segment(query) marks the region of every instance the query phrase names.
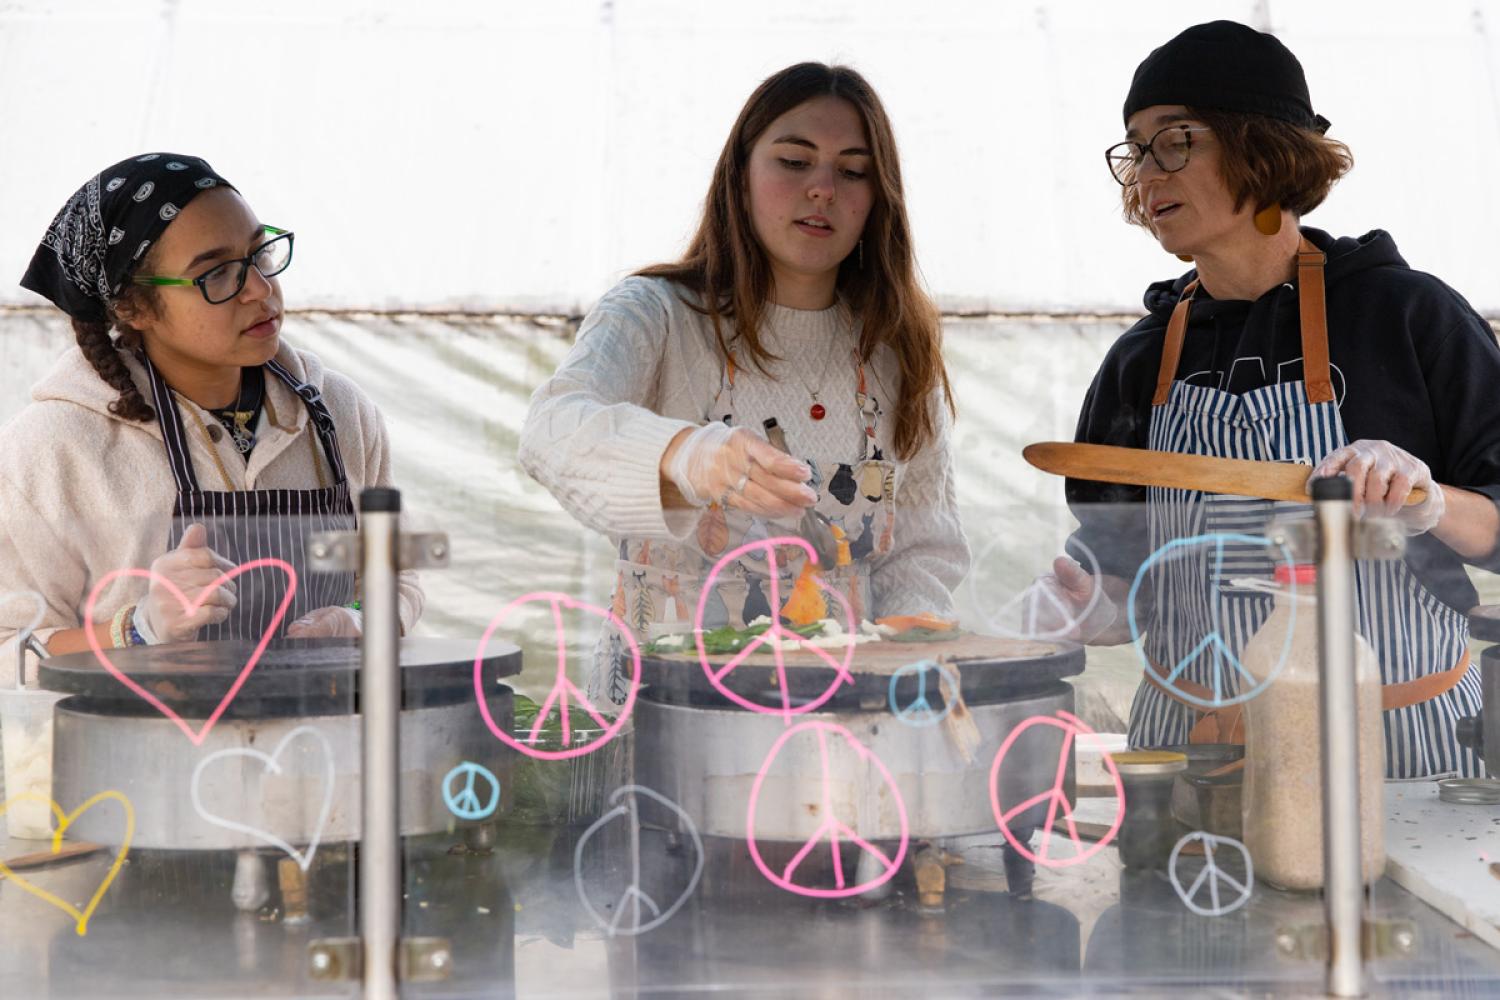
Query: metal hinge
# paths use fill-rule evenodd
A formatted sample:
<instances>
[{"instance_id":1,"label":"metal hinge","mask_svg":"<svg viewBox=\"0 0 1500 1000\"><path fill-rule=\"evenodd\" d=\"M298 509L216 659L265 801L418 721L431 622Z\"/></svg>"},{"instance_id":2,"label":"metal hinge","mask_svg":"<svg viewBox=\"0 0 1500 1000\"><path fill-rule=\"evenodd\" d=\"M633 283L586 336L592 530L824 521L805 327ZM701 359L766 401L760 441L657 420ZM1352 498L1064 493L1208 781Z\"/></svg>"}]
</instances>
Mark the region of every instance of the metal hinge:
<instances>
[{"instance_id":1,"label":"metal hinge","mask_svg":"<svg viewBox=\"0 0 1500 1000\"><path fill-rule=\"evenodd\" d=\"M1363 924L1363 954L1366 961L1381 958L1393 958L1409 956L1415 952L1419 940L1415 924L1406 920L1365 920ZM1275 940L1277 950L1283 957L1296 960L1325 961L1328 955L1328 930L1324 922L1283 926L1277 929Z\"/></svg>"},{"instance_id":2,"label":"metal hinge","mask_svg":"<svg viewBox=\"0 0 1500 1000\"><path fill-rule=\"evenodd\" d=\"M313 572L351 572L360 569L360 543L358 532L318 532L308 538L308 565ZM399 536L399 569L440 569L449 566L450 547L447 534L440 532L404 534Z\"/></svg>"},{"instance_id":3,"label":"metal hinge","mask_svg":"<svg viewBox=\"0 0 1500 1000\"><path fill-rule=\"evenodd\" d=\"M1356 559L1383 561L1400 559L1406 550L1407 536L1400 522L1390 518L1374 518L1354 523L1353 555ZM1286 547L1298 562L1311 562L1317 558L1317 527L1314 521L1305 517L1292 519L1274 519L1266 531L1266 538L1274 545Z\"/></svg>"},{"instance_id":4,"label":"metal hinge","mask_svg":"<svg viewBox=\"0 0 1500 1000\"><path fill-rule=\"evenodd\" d=\"M398 946L397 975L402 982L434 982L448 979L452 975L453 958L449 939L436 937L403 938ZM363 946L360 938L329 938L312 941L308 947L308 969L311 980L321 982L344 982L361 980L363 971Z\"/></svg>"}]
</instances>

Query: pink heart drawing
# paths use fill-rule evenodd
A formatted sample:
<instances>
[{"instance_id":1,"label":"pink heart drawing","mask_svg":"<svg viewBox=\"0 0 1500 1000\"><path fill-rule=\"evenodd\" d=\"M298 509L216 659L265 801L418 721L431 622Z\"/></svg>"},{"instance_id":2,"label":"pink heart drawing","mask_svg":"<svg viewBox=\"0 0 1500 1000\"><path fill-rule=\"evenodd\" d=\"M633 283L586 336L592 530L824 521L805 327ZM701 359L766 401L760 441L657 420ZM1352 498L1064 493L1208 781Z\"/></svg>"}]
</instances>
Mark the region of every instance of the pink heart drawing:
<instances>
[{"instance_id":1,"label":"pink heart drawing","mask_svg":"<svg viewBox=\"0 0 1500 1000\"><path fill-rule=\"evenodd\" d=\"M85 631L91 649L102 666L118 680L178 726L196 746L200 746L246 681L289 610L297 588L297 573L290 564L280 559L262 558L242 564L223 574L201 592L196 600L190 601L174 583L149 569L131 568L116 570L105 576L92 590L84 608L84 622L93 624L95 606L100 594L114 581L123 577L136 577L159 582L174 596L189 615L195 612L218 587L252 570L263 567L272 567L282 570L287 576L288 586L267 627L246 663L212 713L196 731L171 708L117 668L99 642L95 629L86 626Z\"/></svg>"}]
</instances>

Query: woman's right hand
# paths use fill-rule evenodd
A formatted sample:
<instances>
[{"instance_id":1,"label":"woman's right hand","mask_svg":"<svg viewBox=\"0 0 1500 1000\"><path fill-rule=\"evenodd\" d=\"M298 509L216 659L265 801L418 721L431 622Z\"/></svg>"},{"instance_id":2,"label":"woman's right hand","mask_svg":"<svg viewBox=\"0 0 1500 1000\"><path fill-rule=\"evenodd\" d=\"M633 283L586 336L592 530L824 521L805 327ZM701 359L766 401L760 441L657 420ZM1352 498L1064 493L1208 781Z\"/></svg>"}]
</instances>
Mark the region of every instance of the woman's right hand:
<instances>
[{"instance_id":1,"label":"woman's right hand","mask_svg":"<svg viewBox=\"0 0 1500 1000\"><path fill-rule=\"evenodd\" d=\"M203 524L192 524L186 529L178 546L153 561L150 568L153 575L147 596L138 607L150 632L149 641L160 643L193 641L203 626L223 623L237 603L236 589L232 581L215 586L192 613L162 581L171 581L191 605L225 573L234 569L234 564L219 556L207 546L207 532Z\"/></svg>"},{"instance_id":2,"label":"woman's right hand","mask_svg":"<svg viewBox=\"0 0 1500 1000\"><path fill-rule=\"evenodd\" d=\"M720 422L712 422L692 430L683 430L671 441L660 462L661 476L676 486L690 504L701 507L717 500L750 514L775 519L796 517L817 501L817 495L806 483L812 471L803 463L786 454L744 428L732 428Z\"/></svg>"}]
</instances>

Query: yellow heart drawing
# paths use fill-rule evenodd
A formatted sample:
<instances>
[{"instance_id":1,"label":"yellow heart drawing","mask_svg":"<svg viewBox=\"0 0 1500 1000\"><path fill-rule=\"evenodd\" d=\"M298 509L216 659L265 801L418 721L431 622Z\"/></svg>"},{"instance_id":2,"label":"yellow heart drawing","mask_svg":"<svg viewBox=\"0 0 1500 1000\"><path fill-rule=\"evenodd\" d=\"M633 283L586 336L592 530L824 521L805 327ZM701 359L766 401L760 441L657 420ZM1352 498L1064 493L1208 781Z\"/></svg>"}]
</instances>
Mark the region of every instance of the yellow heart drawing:
<instances>
[{"instance_id":1,"label":"yellow heart drawing","mask_svg":"<svg viewBox=\"0 0 1500 1000\"><path fill-rule=\"evenodd\" d=\"M60 852L65 831L77 817L105 799L115 799L124 807L126 821L125 835L115 859L106 876L82 911L55 895L29 882L12 871L4 862L0 860L0 874L21 889L49 903L74 917L76 921L76 931L79 936L85 935L88 921L123 864L133 837L135 819L132 805L122 793L111 790L95 794L71 813L65 814L57 803L34 792L25 792L0 804L0 816L4 815L11 805L24 799L46 803L57 817L57 826L52 839L52 853Z\"/></svg>"}]
</instances>

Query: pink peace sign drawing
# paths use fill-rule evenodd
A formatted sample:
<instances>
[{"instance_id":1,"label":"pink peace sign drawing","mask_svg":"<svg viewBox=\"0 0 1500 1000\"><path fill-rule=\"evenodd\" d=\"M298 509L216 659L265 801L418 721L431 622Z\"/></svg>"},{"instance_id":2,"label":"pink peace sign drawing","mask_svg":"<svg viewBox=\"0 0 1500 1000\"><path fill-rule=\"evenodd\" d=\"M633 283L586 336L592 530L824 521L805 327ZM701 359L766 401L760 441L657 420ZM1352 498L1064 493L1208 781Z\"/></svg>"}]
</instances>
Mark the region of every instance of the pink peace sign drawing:
<instances>
[{"instance_id":1,"label":"pink peace sign drawing","mask_svg":"<svg viewBox=\"0 0 1500 1000\"><path fill-rule=\"evenodd\" d=\"M221 700L200 728L195 730L170 707L117 668L101 645L94 627L84 628L89 645L96 658L109 673L171 721L197 746L201 745L255 668L290 607L297 589L298 581L295 569L288 562L273 558L262 558L239 565L223 573L191 601L171 580L149 569L129 568L116 570L103 577L90 593L84 608L83 619L85 623L94 623L97 601L108 586L122 577L138 577L164 586L190 616L220 587L251 570L266 567L282 570L287 578L287 588L252 653Z\"/></svg>"},{"instance_id":2,"label":"pink peace sign drawing","mask_svg":"<svg viewBox=\"0 0 1500 1000\"><path fill-rule=\"evenodd\" d=\"M752 786L747 811L747 840L752 860L770 882L792 893L815 898L842 898L861 894L884 884L899 870L910 842L908 816L894 779L877 755L858 741L847 729L836 724L817 720L808 720L786 729L773 745ZM817 828L779 874L765 862L759 848L756 835L757 807L765 780L778 755L789 740L803 732L816 735L821 765L821 797L815 813L823 818ZM900 834L899 845L893 857L866 839L838 817L833 799L834 775L831 768L829 742L830 736L842 739L859 760L873 764L890 794L899 819ZM793 879L796 869L825 839L830 852L835 879L835 888L815 887L797 884ZM841 839L878 860L881 871L874 879L851 886L845 884L841 851Z\"/></svg>"},{"instance_id":3,"label":"pink peace sign drawing","mask_svg":"<svg viewBox=\"0 0 1500 1000\"><path fill-rule=\"evenodd\" d=\"M848 669L854 655L856 622L849 604L835 588L824 588L842 608L848 638L842 661L836 660L824 650L779 623L778 612L782 606L777 548L782 547L799 547L815 565L818 557L811 544L799 537L772 537L749 542L729 552L716 563L706 579L698 599L694 621L694 629L699 660L711 684L729 700L753 712L778 715L789 721L791 716L816 710L834 695L841 683L854 681ZM703 621L708 600L720 573L742 556L757 550L764 552L769 605L773 622L766 631L754 637L723 666L715 669L705 648ZM797 707L792 707L783 651L779 642L771 645L782 704L780 709L758 704L729 689L722 680L747 658L772 640L790 641L821 658L836 673L833 682L820 696ZM814 580L822 587L821 578Z\"/></svg>"},{"instance_id":4,"label":"pink peace sign drawing","mask_svg":"<svg viewBox=\"0 0 1500 1000\"><path fill-rule=\"evenodd\" d=\"M1092 734L1093 730L1071 713L1059 710L1055 717L1035 716L1026 720L1008 735L998 750L990 771L989 790L993 814L1004 837L1024 857L1045 867L1062 868L1082 863L1107 846L1117 834L1124 817L1125 803L1123 784L1112 758L1105 754L1102 761L1113 782L1117 799L1117 812L1107 833L1090 847L1084 846L1073 818L1073 806L1067 799L1065 787L1068 763L1075 737L1080 734ZM1052 786L1007 809L1002 809L999 796L999 779L1003 761L1022 734L1036 726L1056 727L1064 732ZM1049 804L1041 831L1043 835L1039 851L1035 853L1013 833L1009 824L1018 815L1026 812L1042 802ZM1066 831L1076 850L1072 856L1056 859L1048 857L1054 828L1060 816L1066 826Z\"/></svg>"},{"instance_id":5,"label":"pink peace sign drawing","mask_svg":"<svg viewBox=\"0 0 1500 1000\"><path fill-rule=\"evenodd\" d=\"M493 619L480 640L474 662L474 682L479 709L488 728L501 742L526 755L541 760L560 760L583 756L601 748L616 736L627 722L633 707L641 675L641 656L639 647L629 628L610 610L578 601L565 594L552 592L533 592L513 600ZM517 740L496 723L488 706L483 673L484 653L490 639L510 614L523 605L537 602L549 602L555 630L557 659L554 682L538 711L532 728L525 739ZM610 723L567 676L567 643L563 612L566 608L602 618L616 629L631 651L632 675L628 694L614 721ZM571 746L573 731L570 706L570 697L604 732L583 745ZM561 750L543 750L535 746L546 721L555 707L562 729Z\"/></svg>"}]
</instances>

